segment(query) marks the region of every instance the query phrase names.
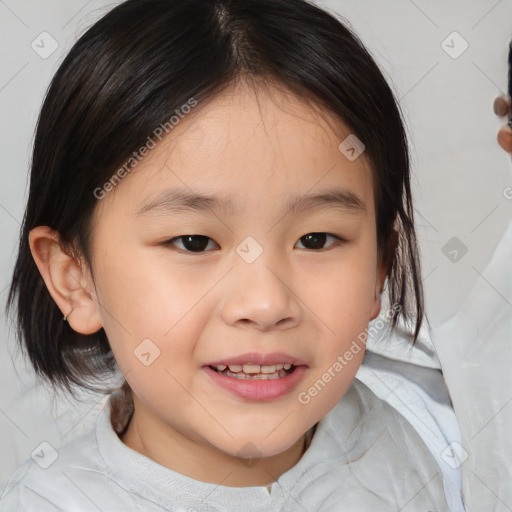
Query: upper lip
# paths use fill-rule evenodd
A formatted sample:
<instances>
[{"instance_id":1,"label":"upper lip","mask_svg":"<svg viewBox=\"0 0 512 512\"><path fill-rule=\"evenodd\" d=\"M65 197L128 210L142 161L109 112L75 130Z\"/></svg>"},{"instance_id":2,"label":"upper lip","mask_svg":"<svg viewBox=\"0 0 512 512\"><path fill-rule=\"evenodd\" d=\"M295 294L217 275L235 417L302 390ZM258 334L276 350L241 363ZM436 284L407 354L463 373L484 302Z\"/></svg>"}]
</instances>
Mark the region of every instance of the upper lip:
<instances>
[{"instance_id":1,"label":"upper lip","mask_svg":"<svg viewBox=\"0 0 512 512\"><path fill-rule=\"evenodd\" d=\"M306 365L304 361L294 356L279 352L265 354L261 353L252 352L233 357L229 356L214 362L207 363L206 366L231 365L236 365L251 364L263 366L269 366L281 363L286 364L291 364L295 366Z\"/></svg>"}]
</instances>

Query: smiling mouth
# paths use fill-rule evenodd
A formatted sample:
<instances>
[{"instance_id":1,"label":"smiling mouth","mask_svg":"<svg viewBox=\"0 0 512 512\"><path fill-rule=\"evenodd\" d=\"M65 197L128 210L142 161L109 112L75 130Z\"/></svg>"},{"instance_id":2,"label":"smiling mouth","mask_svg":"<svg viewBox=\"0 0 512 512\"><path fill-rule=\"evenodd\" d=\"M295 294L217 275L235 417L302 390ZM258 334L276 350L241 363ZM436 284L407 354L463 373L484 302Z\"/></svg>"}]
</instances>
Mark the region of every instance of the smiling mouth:
<instances>
[{"instance_id":1,"label":"smiling mouth","mask_svg":"<svg viewBox=\"0 0 512 512\"><path fill-rule=\"evenodd\" d=\"M211 366L210 364L209 368L222 375L239 379L256 380L274 380L282 378L294 372L297 367L291 364L281 364L266 366L264 366L249 364L243 365L225 365Z\"/></svg>"}]
</instances>

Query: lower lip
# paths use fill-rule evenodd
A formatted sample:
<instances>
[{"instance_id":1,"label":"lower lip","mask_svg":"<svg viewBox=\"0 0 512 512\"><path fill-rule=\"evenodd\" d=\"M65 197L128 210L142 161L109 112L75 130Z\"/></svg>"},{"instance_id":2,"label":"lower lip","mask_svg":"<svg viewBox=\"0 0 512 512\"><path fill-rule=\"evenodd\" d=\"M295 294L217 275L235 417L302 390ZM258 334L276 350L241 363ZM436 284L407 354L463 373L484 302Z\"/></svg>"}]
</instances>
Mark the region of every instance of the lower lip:
<instances>
[{"instance_id":1,"label":"lower lip","mask_svg":"<svg viewBox=\"0 0 512 512\"><path fill-rule=\"evenodd\" d=\"M240 379L220 374L213 370L208 366L204 366L203 369L212 379L217 384L227 390L243 398L258 401L262 401L275 399L290 393L298 384L302 378L306 370L306 366L302 365L295 367L294 371L284 377L277 379L268 380L262 379Z\"/></svg>"}]
</instances>

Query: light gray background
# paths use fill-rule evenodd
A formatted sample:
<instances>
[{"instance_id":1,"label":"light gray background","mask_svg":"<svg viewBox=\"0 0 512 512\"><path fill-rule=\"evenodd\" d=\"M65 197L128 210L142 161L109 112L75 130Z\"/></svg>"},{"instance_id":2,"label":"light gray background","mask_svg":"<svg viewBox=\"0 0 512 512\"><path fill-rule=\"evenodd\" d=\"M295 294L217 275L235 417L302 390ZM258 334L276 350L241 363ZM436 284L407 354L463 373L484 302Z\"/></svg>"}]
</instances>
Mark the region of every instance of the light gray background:
<instances>
[{"instance_id":1,"label":"light gray background","mask_svg":"<svg viewBox=\"0 0 512 512\"><path fill-rule=\"evenodd\" d=\"M512 200L505 198L504 188L512 186L511 160L498 146L494 137L501 123L491 111L494 97L506 90L507 43L512 36L512 0L430 0L324 0L316 3L340 14L350 22L383 69L400 101L407 122L413 166L413 188L428 313L433 328L454 314L477 281L512 216ZM33 131L44 93L60 62L78 36L116 3L95 0L48 0L44 2L21 0L0 0L0 51L2 66L0 74L0 233L2 244L0 251L0 297L2 305L2 340L0 352L0 494L8 476L44 440L56 447L88 429L102 404L97 397L86 405L58 404L51 408L47 390L35 384L34 376L15 349L14 332L7 326L3 311L16 252L18 232L23 215ZM58 42L58 49L46 59L41 58L30 46L44 30ZM441 43L455 30L469 43L468 49L454 60L443 48ZM450 261L441 250L452 237L457 237L469 251L457 262ZM58 428L61 415L76 418L72 431ZM447 42L456 52L461 46L457 38ZM488 283L499 292L500 282Z\"/></svg>"}]
</instances>

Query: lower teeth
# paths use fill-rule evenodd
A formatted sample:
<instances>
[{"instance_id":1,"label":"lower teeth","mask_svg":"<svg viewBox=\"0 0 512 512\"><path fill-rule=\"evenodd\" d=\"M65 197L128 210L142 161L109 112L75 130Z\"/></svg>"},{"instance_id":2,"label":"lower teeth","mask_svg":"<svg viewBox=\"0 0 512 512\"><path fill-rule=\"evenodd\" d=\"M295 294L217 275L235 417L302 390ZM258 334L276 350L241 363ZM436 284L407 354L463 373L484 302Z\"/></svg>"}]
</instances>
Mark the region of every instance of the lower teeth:
<instances>
[{"instance_id":1,"label":"lower teeth","mask_svg":"<svg viewBox=\"0 0 512 512\"><path fill-rule=\"evenodd\" d=\"M289 373L293 370L293 366L289 371L284 370L279 370L271 374L264 374L260 373L256 374L248 374L241 372L237 373L233 373L227 370L220 371L215 370L220 374L240 379L255 380L273 380L285 377Z\"/></svg>"}]
</instances>

